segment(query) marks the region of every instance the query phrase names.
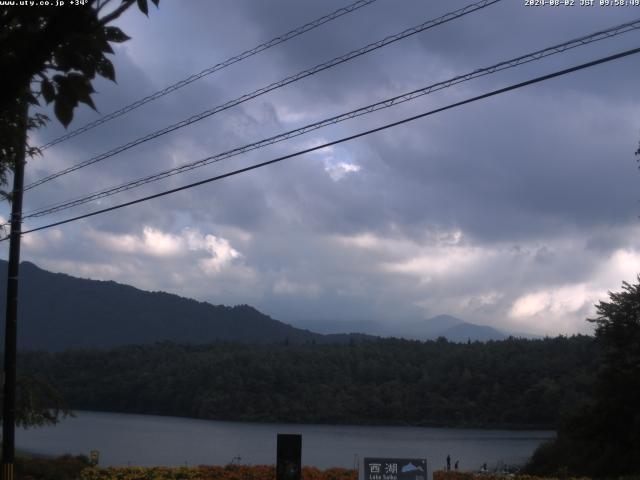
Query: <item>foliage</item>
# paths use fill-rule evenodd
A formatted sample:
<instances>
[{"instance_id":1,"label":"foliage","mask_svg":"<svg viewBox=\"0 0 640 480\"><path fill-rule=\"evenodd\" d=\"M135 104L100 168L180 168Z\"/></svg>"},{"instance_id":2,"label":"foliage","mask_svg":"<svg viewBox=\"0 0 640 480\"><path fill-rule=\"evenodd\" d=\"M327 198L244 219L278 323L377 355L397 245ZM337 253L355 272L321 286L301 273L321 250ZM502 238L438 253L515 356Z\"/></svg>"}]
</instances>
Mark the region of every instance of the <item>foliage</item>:
<instances>
[{"instance_id":1,"label":"foliage","mask_svg":"<svg viewBox=\"0 0 640 480\"><path fill-rule=\"evenodd\" d=\"M342 345L255 345L220 343L205 345L180 345L167 343L102 350L79 350L56 353L34 352L22 354L19 360L24 372L40 371L55 384L74 409L184 416L222 420L450 426L552 428L557 424L559 413L583 401L591 387L591 373L596 364L592 337L579 336L536 340L513 339L484 343L457 344L444 341L423 342L391 339Z\"/></svg>"},{"instance_id":2,"label":"foliage","mask_svg":"<svg viewBox=\"0 0 640 480\"><path fill-rule=\"evenodd\" d=\"M275 480L276 476L275 467L263 465L251 466L243 466L229 465L225 467L214 466L186 467L136 467L88 468L81 472L80 480L197 480ZM302 467L302 480L357 480L357 474L355 470L336 468L322 470L312 467Z\"/></svg>"},{"instance_id":3,"label":"foliage","mask_svg":"<svg viewBox=\"0 0 640 480\"><path fill-rule=\"evenodd\" d=\"M87 468L90 464L86 456L74 456L66 455L61 457L51 458L44 458L19 456L16 460L15 466L16 472L16 478L24 480L77 480L83 470Z\"/></svg>"},{"instance_id":4,"label":"foliage","mask_svg":"<svg viewBox=\"0 0 640 480\"><path fill-rule=\"evenodd\" d=\"M72 120L74 110L81 102L95 109L92 82L96 75L115 81L115 70L107 55L113 53L111 44L125 41L130 38L118 28L109 24L136 3L144 14L148 13L147 0L123 0L117 7L113 7L112 0L88 0L86 4L62 8L51 6L25 6L13 5L0 7L0 69L3 73L3 82L0 91L0 185L6 184L7 171L12 167L16 153L26 148L29 155L37 151L15 140L23 138L24 124L23 118L25 107L37 107L42 99L47 104L53 103L55 115L66 128ZM27 129L39 128L49 119L41 113L35 113L27 122ZM160 0L150 0L157 6Z\"/></svg>"},{"instance_id":5,"label":"foliage","mask_svg":"<svg viewBox=\"0 0 640 480\"><path fill-rule=\"evenodd\" d=\"M38 376L24 375L17 379L16 410L16 424L22 427L26 428L58 423L60 419L71 415L66 403L55 388Z\"/></svg>"},{"instance_id":6,"label":"foliage","mask_svg":"<svg viewBox=\"0 0 640 480\"><path fill-rule=\"evenodd\" d=\"M493 474L457 471L433 471L433 480L506 480L507 478L510 480L559 480L558 477L543 477L528 475L513 475ZM586 477L569 477L563 476L561 480L590 480Z\"/></svg>"},{"instance_id":7,"label":"foliage","mask_svg":"<svg viewBox=\"0 0 640 480\"><path fill-rule=\"evenodd\" d=\"M637 284L633 285L624 282L621 293L609 293L610 302L601 301L597 306L597 318L588 320L596 324L596 339L601 354L592 402L566 417L562 423L557 440L541 447L534 455L528 467L528 471L550 474L565 471L569 473L589 475L599 477L617 477L623 475L640 474L640 412L638 406L640 402L640 275Z\"/></svg>"},{"instance_id":8,"label":"foliage","mask_svg":"<svg viewBox=\"0 0 640 480\"><path fill-rule=\"evenodd\" d=\"M557 438L540 444L533 454L524 470L529 474L541 476L559 474L566 475L567 471L566 467L562 466L565 459L569 457L570 451L566 441L562 438Z\"/></svg>"},{"instance_id":9,"label":"foliage","mask_svg":"<svg viewBox=\"0 0 640 480\"><path fill-rule=\"evenodd\" d=\"M66 403L57 390L39 375L22 375L17 378L16 401L16 425L26 428L55 424L62 418L72 415ZM4 391L0 390L0 404L1 404Z\"/></svg>"}]
</instances>

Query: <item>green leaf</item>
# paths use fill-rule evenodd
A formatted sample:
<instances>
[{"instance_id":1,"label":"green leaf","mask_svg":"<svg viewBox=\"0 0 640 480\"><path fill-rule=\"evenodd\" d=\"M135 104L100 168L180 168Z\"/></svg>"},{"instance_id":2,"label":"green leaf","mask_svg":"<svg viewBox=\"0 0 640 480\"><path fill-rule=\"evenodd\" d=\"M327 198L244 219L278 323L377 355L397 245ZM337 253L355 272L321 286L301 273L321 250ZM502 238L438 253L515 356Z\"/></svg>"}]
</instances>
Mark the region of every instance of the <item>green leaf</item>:
<instances>
[{"instance_id":1,"label":"green leaf","mask_svg":"<svg viewBox=\"0 0 640 480\"><path fill-rule=\"evenodd\" d=\"M55 114L58 119L65 127L65 128L69 125L73 118L73 110L74 106L65 99L58 97L55 102L54 109Z\"/></svg>"},{"instance_id":2,"label":"green leaf","mask_svg":"<svg viewBox=\"0 0 640 480\"><path fill-rule=\"evenodd\" d=\"M81 90L77 90L77 100L80 102L84 103L90 107L95 110L97 110L97 109L91 97L91 92L93 92L93 89L90 91L82 89Z\"/></svg>"},{"instance_id":3,"label":"green leaf","mask_svg":"<svg viewBox=\"0 0 640 480\"><path fill-rule=\"evenodd\" d=\"M88 51L84 52L78 51L78 54L74 56L73 61L73 68L82 72L86 77L91 78L95 78L96 68L96 58L93 53Z\"/></svg>"},{"instance_id":4,"label":"green leaf","mask_svg":"<svg viewBox=\"0 0 640 480\"><path fill-rule=\"evenodd\" d=\"M117 27L111 26L106 26L104 29L105 33L105 37L107 41L111 42L120 43L125 42L131 38L125 34L122 30Z\"/></svg>"},{"instance_id":5,"label":"green leaf","mask_svg":"<svg viewBox=\"0 0 640 480\"><path fill-rule=\"evenodd\" d=\"M111 61L104 57L102 57L99 61L96 68L97 73L103 77L115 82L116 81L115 74L115 70L113 65Z\"/></svg>"},{"instance_id":6,"label":"green leaf","mask_svg":"<svg viewBox=\"0 0 640 480\"><path fill-rule=\"evenodd\" d=\"M41 92L44 99L47 104L49 104L54 100L55 96L55 90L51 82L47 79L43 79L41 86Z\"/></svg>"},{"instance_id":7,"label":"green leaf","mask_svg":"<svg viewBox=\"0 0 640 480\"><path fill-rule=\"evenodd\" d=\"M90 107L95 110L97 110L97 109L91 97L91 94L93 91L92 87L90 91L85 89L80 89L76 91L76 97L77 101L84 103Z\"/></svg>"},{"instance_id":8,"label":"green leaf","mask_svg":"<svg viewBox=\"0 0 640 480\"><path fill-rule=\"evenodd\" d=\"M55 50L53 60L57 70L62 71L69 71L72 69L70 56L72 52L68 48L60 47Z\"/></svg>"},{"instance_id":9,"label":"green leaf","mask_svg":"<svg viewBox=\"0 0 640 480\"><path fill-rule=\"evenodd\" d=\"M143 13L148 16L148 7L147 0L137 0L138 7L142 13Z\"/></svg>"},{"instance_id":10,"label":"green leaf","mask_svg":"<svg viewBox=\"0 0 640 480\"><path fill-rule=\"evenodd\" d=\"M90 95L85 96L79 97L79 101L86 104L94 110L97 111L97 108L94 103Z\"/></svg>"},{"instance_id":11,"label":"green leaf","mask_svg":"<svg viewBox=\"0 0 640 480\"><path fill-rule=\"evenodd\" d=\"M105 39L101 47L101 51L104 52L112 54L114 54L114 50L113 49L106 39Z\"/></svg>"},{"instance_id":12,"label":"green leaf","mask_svg":"<svg viewBox=\"0 0 640 480\"><path fill-rule=\"evenodd\" d=\"M28 105L39 105L39 103L37 99L34 94L29 91L29 92L24 95L24 98Z\"/></svg>"},{"instance_id":13,"label":"green leaf","mask_svg":"<svg viewBox=\"0 0 640 480\"><path fill-rule=\"evenodd\" d=\"M95 110L96 108L90 95L95 91L92 86L90 80L87 76L75 72L67 75L64 84L64 93L76 106L78 101L86 104Z\"/></svg>"},{"instance_id":14,"label":"green leaf","mask_svg":"<svg viewBox=\"0 0 640 480\"><path fill-rule=\"evenodd\" d=\"M66 75L56 75L52 78L57 84L58 93L55 99L55 104L54 111L56 116L65 127L70 123L73 117L73 111L77 106L79 102L85 103L96 111L96 107L91 97L94 90L88 77L80 73L73 72Z\"/></svg>"},{"instance_id":15,"label":"green leaf","mask_svg":"<svg viewBox=\"0 0 640 480\"><path fill-rule=\"evenodd\" d=\"M61 83L65 83L65 88L69 88L75 91L85 91L94 92L93 88L90 83L90 82L86 76L80 73L74 72L68 74L58 81Z\"/></svg>"},{"instance_id":16,"label":"green leaf","mask_svg":"<svg viewBox=\"0 0 640 480\"><path fill-rule=\"evenodd\" d=\"M49 120L47 116L43 114L38 112L28 118L27 125L28 130L33 130L45 126L48 121Z\"/></svg>"}]
</instances>

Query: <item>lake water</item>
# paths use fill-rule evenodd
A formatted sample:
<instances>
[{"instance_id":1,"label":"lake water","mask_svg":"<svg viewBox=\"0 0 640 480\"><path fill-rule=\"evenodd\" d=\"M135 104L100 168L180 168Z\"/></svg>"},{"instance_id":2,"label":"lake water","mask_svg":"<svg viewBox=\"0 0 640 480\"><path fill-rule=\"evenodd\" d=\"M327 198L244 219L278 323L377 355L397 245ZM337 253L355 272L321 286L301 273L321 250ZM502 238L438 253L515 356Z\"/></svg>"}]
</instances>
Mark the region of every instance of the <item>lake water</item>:
<instances>
[{"instance_id":1,"label":"lake water","mask_svg":"<svg viewBox=\"0 0 640 480\"><path fill-rule=\"evenodd\" d=\"M30 452L52 455L68 453L88 455L93 448L100 452L100 465L107 466L138 465L143 466L159 465L168 466L210 464L228 464L237 456L242 464L275 464L277 433L302 433L302 464L326 468L335 466L353 468L357 457L362 468L362 457L396 457L427 458L429 472L443 468L447 454L451 455L452 464L459 459L461 470L478 469L485 461L490 468L502 463L510 465L524 463L539 444L555 434L549 431L523 431L393 427L277 424L265 424L210 421L184 418L90 412L76 412L76 418L66 419L56 426L16 431L16 446Z\"/></svg>"}]
</instances>

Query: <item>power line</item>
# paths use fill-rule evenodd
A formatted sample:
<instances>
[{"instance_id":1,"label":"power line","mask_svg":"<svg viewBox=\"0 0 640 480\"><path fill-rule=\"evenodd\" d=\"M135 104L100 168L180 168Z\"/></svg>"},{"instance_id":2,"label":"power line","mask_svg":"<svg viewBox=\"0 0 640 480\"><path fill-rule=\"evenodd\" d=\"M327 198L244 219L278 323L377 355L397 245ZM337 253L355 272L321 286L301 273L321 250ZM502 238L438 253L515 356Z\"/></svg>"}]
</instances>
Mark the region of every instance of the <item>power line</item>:
<instances>
[{"instance_id":1,"label":"power line","mask_svg":"<svg viewBox=\"0 0 640 480\"><path fill-rule=\"evenodd\" d=\"M109 151L42 178L25 186L24 190L28 190L59 177L106 159L141 144L199 121L203 119L284 86L338 65L370 52L384 47L390 44L423 31L448 22L496 3L502 0L483 0L474 3L396 34L372 43L309 69L302 71L237 98L154 132L115 148Z\"/></svg>"},{"instance_id":2,"label":"power line","mask_svg":"<svg viewBox=\"0 0 640 480\"><path fill-rule=\"evenodd\" d=\"M376 0L359 0L351 4L326 15L248 50L190 76L165 88L136 101L79 128L65 134L43 145L39 149L44 150L90 130L113 119L117 118L150 102L162 97L211 74L291 39L347 14L378 1Z\"/></svg>"},{"instance_id":3,"label":"power line","mask_svg":"<svg viewBox=\"0 0 640 480\"><path fill-rule=\"evenodd\" d=\"M280 134L190 163L141 178L113 187L70 200L39 208L23 215L23 218L35 218L58 212L96 200L108 197L153 182L260 148L295 137L320 128L394 106L451 86L483 76L531 62L581 46L635 30L640 29L640 18L636 20L612 27L559 44L486 67L400 95L381 101Z\"/></svg>"},{"instance_id":4,"label":"power line","mask_svg":"<svg viewBox=\"0 0 640 480\"><path fill-rule=\"evenodd\" d=\"M349 141L410 122L428 116L520 88L601 64L635 54L640 53L640 48L635 48L613 55L541 76L461 101L375 128L317 146L302 150L264 162L256 164L179 187L161 192L117 205L24 231L22 234L30 233L69 223L143 202L209 183L279 162L291 158ZM0 240L5 241L10 237L6 236Z\"/></svg>"}]
</instances>

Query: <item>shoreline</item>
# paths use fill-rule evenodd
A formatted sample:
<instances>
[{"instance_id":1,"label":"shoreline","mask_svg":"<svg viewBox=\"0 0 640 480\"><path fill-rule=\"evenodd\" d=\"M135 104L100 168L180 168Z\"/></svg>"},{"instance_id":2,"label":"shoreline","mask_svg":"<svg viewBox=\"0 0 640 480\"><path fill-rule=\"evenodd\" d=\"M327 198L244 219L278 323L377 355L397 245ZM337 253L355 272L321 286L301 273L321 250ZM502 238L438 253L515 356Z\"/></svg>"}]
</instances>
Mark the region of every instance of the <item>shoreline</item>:
<instances>
[{"instance_id":1,"label":"shoreline","mask_svg":"<svg viewBox=\"0 0 640 480\"><path fill-rule=\"evenodd\" d=\"M107 410L95 410L71 409L72 415L67 418L73 418L73 414L80 413L126 415L174 419L200 421L220 423L255 425L275 425L343 427L392 428L442 429L463 431L467 430L480 431L535 432L555 433L556 429L547 427L543 427L532 425L515 425L509 424L498 426L485 426L471 425L455 426L440 424L418 424L396 423L347 423L311 422L284 420L275 419L271 420L216 419L212 418L195 417L170 414L146 413L138 412Z\"/></svg>"}]
</instances>

